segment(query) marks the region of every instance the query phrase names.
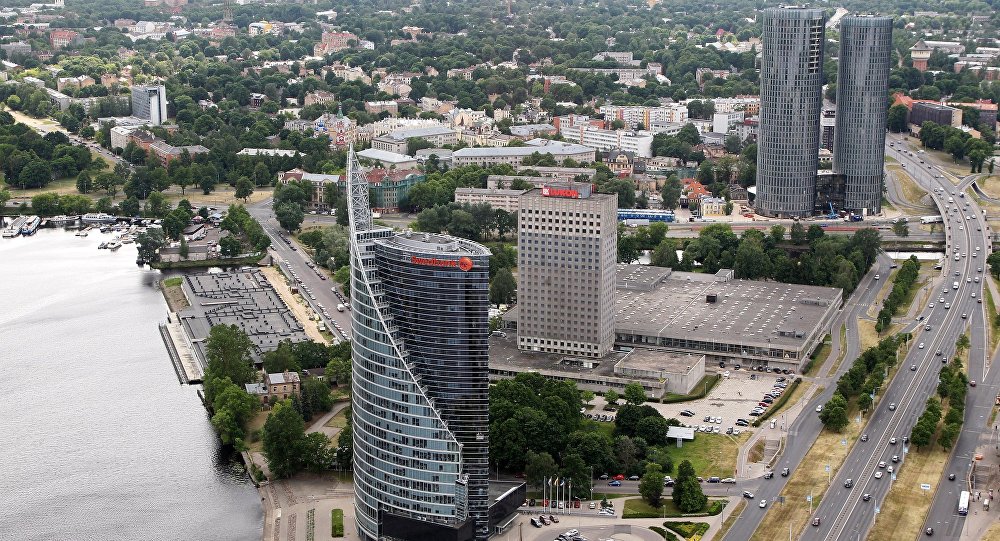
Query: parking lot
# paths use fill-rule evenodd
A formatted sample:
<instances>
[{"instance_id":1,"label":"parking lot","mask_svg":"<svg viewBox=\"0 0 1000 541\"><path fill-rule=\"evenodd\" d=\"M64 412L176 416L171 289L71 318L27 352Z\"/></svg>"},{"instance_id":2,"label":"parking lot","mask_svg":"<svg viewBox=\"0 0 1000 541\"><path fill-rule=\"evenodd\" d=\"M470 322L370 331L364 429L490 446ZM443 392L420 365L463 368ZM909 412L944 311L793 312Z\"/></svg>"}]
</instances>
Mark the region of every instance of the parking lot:
<instances>
[{"instance_id":1,"label":"parking lot","mask_svg":"<svg viewBox=\"0 0 1000 541\"><path fill-rule=\"evenodd\" d=\"M739 370L729 372L729 377L723 377L704 399L670 404L653 404L664 416L677 418L684 425L699 427L703 425L718 427L720 433L725 433L729 427L740 430L736 423L737 419L742 418L752 422L756 417L750 415L751 411L775 385L779 377L795 377ZM680 415L683 410L694 412L693 416ZM704 421L708 417L712 417L712 421Z\"/></svg>"}]
</instances>

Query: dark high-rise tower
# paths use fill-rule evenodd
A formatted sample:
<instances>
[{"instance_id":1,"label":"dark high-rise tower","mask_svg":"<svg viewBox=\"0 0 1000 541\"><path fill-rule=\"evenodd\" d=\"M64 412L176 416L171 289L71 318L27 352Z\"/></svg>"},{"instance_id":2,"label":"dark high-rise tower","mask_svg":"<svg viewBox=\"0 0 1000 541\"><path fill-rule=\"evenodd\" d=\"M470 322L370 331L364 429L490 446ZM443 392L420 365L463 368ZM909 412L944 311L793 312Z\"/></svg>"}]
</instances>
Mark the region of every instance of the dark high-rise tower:
<instances>
[{"instance_id":1,"label":"dark high-rise tower","mask_svg":"<svg viewBox=\"0 0 1000 541\"><path fill-rule=\"evenodd\" d=\"M368 201L368 182L351 149L348 163L351 270L353 430L356 522L360 537L366 541L381 539L432 540L449 539L485 541L489 534L488 461L489 439L488 382L488 284L490 251L481 245L451 236L421 233L400 233L373 224Z\"/></svg>"},{"instance_id":2,"label":"dark high-rise tower","mask_svg":"<svg viewBox=\"0 0 1000 541\"><path fill-rule=\"evenodd\" d=\"M845 189L844 209L860 213L863 209L876 215L880 211L884 179L884 148L886 133L888 84L892 46L893 20L888 17L868 15L848 15L841 20L838 78L837 83L837 108L833 162L834 171L843 176Z\"/></svg>"},{"instance_id":3,"label":"dark high-rise tower","mask_svg":"<svg viewBox=\"0 0 1000 541\"><path fill-rule=\"evenodd\" d=\"M814 207L820 131L820 116L822 104L822 89L825 18L822 9L794 7L781 7L764 9L762 36L762 65L760 75L761 102L758 141L756 211L765 216L806 216L812 214Z\"/></svg>"}]
</instances>

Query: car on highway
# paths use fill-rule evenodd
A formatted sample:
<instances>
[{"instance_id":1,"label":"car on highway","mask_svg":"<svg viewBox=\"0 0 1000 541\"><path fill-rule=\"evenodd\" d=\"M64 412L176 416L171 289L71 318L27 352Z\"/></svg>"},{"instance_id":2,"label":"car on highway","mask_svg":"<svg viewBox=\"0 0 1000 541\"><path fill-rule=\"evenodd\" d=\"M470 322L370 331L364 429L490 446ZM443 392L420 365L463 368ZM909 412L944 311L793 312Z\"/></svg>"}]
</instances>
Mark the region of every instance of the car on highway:
<instances>
[{"instance_id":1,"label":"car on highway","mask_svg":"<svg viewBox=\"0 0 1000 541\"><path fill-rule=\"evenodd\" d=\"M976 381L974 380L970 380L969 385L972 387L976 387Z\"/></svg>"},{"instance_id":2,"label":"car on highway","mask_svg":"<svg viewBox=\"0 0 1000 541\"><path fill-rule=\"evenodd\" d=\"M821 404L817 405L815 412L821 413L823 409L823 405Z\"/></svg>"},{"instance_id":3,"label":"car on highway","mask_svg":"<svg viewBox=\"0 0 1000 541\"><path fill-rule=\"evenodd\" d=\"M895 437L891 437L889 441L890 446L891 445L895 445L897 442L897 438Z\"/></svg>"},{"instance_id":4,"label":"car on highway","mask_svg":"<svg viewBox=\"0 0 1000 541\"><path fill-rule=\"evenodd\" d=\"M943 303L945 302L945 298L944 297L940 297L942 298L939 298L939 302Z\"/></svg>"},{"instance_id":5,"label":"car on highway","mask_svg":"<svg viewBox=\"0 0 1000 541\"><path fill-rule=\"evenodd\" d=\"M928 527L927 529L926 527L925 534L928 536L932 536L934 532L934 530L932 527Z\"/></svg>"},{"instance_id":6,"label":"car on highway","mask_svg":"<svg viewBox=\"0 0 1000 541\"><path fill-rule=\"evenodd\" d=\"M883 475L883 472L881 471L876 471L874 475L874 478L877 479L881 479Z\"/></svg>"},{"instance_id":7,"label":"car on highway","mask_svg":"<svg viewBox=\"0 0 1000 541\"><path fill-rule=\"evenodd\" d=\"M790 472L789 470L790 469L786 467L782 469L781 476L786 477L788 477Z\"/></svg>"},{"instance_id":8,"label":"car on highway","mask_svg":"<svg viewBox=\"0 0 1000 541\"><path fill-rule=\"evenodd\" d=\"M886 469L888 473L892 474L894 470L893 466L889 465Z\"/></svg>"},{"instance_id":9,"label":"car on highway","mask_svg":"<svg viewBox=\"0 0 1000 541\"><path fill-rule=\"evenodd\" d=\"M866 501L870 501L871 497L872 496L868 493L864 493L866 494L863 494L862 500L868 502Z\"/></svg>"},{"instance_id":10,"label":"car on highway","mask_svg":"<svg viewBox=\"0 0 1000 541\"><path fill-rule=\"evenodd\" d=\"M950 303L946 303L944 306L945 309L950 309Z\"/></svg>"},{"instance_id":11,"label":"car on highway","mask_svg":"<svg viewBox=\"0 0 1000 541\"><path fill-rule=\"evenodd\" d=\"M942 356L942 352L941 350L937 350L935 354L935 356Z\"/></svg>"},{"instance_id":12,"label":"car on highway","mask_svg":"<svg viewBox=\"0 0 1000 541\"><path fill-rule=\"evenodd\" d=\"M753 493L748 491L744 491L742 496L748 499L754 499L754 497L755 497Z\"/></svg>"},{"instance_id":13,"label":"car on highway","mask_svg":"<svg viewBox=\"0 0 1000 541\"><path fill-rule=\"evenodd\" d=\"M879 280L880 279L880 275L878 274L877 273L874 277L875 280Z\"/></svg>"},{"instance_id":14,"label":"car on highway","mask_svg":"<svg viewBox=\"0 0 1000 541\"><path fill-rule=\"evenodd\" d=\"M759 507L762 508L766 508L767 502L767 500L766 499L762 499L759 504Z\"/></svg>"},{"instance_id":15,"label":"car on highway","mask_svg":"<svg viewBox=\"0 0 1000 541\"><path fill-rule=\"evenodd\" d=\"M849 478L844 482L844 487L847 488L852 488L853 486L853 479Z\"/></svg>"},{"instance_id":16,"label":"car on highway","mask_svg":"<svg viewBox=\"0 0 1000 541\"><path fill-rule=\"evenodd\" d=\"M912 371L916 371L917 367L914 363L913 365L910 366L910 370Z\"/></svg>"},{"instance_id":17,"label":"car on highway","mask_svg":"<svg viewBox=\"0 0 1000 541\"><path fill-rule=\"evenodd\" d=\"M918 344L918 349L924 349L925 346L923 342L922 342Z\"/></svg>"},{"instance_id":18,"label":"car on highway","mask_svg":"<svg viewBox=\"0 0 1000 541\"><path fill-rule=\"evenodd\" d=\"M821 521L820 517L815 517L812 522L812 526L816 527L820 526Z\"/></svg>"},{"instance_id":19,"label":"car on highway","mask_svg":"<svg viewBox=\"0 0 1000 541\"><path fill-rule=\"evenodd\" d=\"M770 470L764 473L764 479L772 479L774 474L774 472Z\"/></svg>"},{"instance_id":20,"label":"car on highway","mask_svg":"<svg viewBox=\"0 0 1000 541\"><path fill-rule=\"evenodd\" d=\"M961 315L961 319L967 319L967 315L966 313L962 313Z\"/></svg>"},{"instance_id":21,"label":"car on highway","mask_svg":"<svg viewBox=\"0 0 1000 541\"><path fill-rule=\"evenodd\" d=\"M928 307L930 308L934 308L935 307L935 303L929 303ZM929 330L928 328L927 330Z\"/></svg>"},{"instance_id":22,"label":"car on highway","mask_svg":"<svg viewBox=\"0 0 1000 541\"><path fill-rule=\"evenodd\" d=\"M861 439L862 442L867 442L868 440L869 439L867 434L863 434L860 439Z\"/></svg>"},{"instance_id":23,"label":"car on highway","mask_svg":"<svg viewBox=\"0 0 1000 541\"><path fill-rule=\"evenodd\" d=\"M948 475L948 479L951 481L954 481L956 477L957 476L953 473L951 473Z\"/></svg>"},{"instance_id":24,"label":"car on highway","mask_svg":"<svg viewBox=\"0 0 1000 541\"><path fill-rule=\"evenodd\" d=\"M895 411L896 407L896 404L894 403L890 403L889 408L890 411Z\"/></svg>"}]
</instances>

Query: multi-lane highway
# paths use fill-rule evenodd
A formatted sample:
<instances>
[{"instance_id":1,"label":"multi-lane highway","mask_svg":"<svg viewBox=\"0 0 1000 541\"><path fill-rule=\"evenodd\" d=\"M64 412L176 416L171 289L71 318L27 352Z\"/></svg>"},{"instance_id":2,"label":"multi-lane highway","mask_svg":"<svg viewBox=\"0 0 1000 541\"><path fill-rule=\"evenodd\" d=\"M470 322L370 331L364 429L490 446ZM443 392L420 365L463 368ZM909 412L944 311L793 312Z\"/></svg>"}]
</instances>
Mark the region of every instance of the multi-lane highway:
<instances>
[{"instance_id":1,"label":"multi-lane highway","mask_svg":"<svg viewBox=\"0 0 1000 541\"><path fill-rule=\"evenodd\" d=\"M970 379L981 378L985 356L985 331L981 298L989 245L986 238L987 228L981 211L969 197L962 197L947 173L918 153L912 153L898 140L890 140L889 155L900 161L917 183L929 191L945 219L948 242L947 258L941 278L931 284L933 308L930 304L919 312L926 320L906 326L915 336L908 354L899 363L899 371L879 401L865 428L867 441L857 441L813 516L820 519L820 525L807 527L801 538L830 540L863 538L874 522L876 508L882 504L898 472L906 467L907 454L917 451L903 443L924 408L927 398L934 393L943 361L953 354L957 337L971 325ZM852 479L852 487L845 486L847 479ZM874 478L880 470L883 478ZM889 465L897 472L888 473ZM894 455L900 462L891 461Z\"/></svg>"},{"instance_id":2,"label":"multi-lane highway","mask_svg":"<svg viewBox=\"0 0 1000 541\"><path fill-rule=\"evenodd\" d=\"M877 274L888 276L892 261L884 255L878 259L869 272L860 282L855 292L844 306L831 326L830 333L838 337L841 325L847 324L847 348L844 359L836 374L829 374L833 381L849 368L854 359L860 354L860 341L857 322L875 299L881 283L873 278ZM786 467L793 472L798 467L823 427L814 411L816 405L824 403L832 397L836 385L825 385L825 390L811 401L801 415L790 425L783 453L775 464L775 469L779 472ZM731 541L745 541L751 537L768 510L752 505L745 508L724 539ZM755 493L756 498L774 502L782 492L788 479L776 474L771 480L761 479ZM800 505L806 502L785 502L791 504Z\"/></svg>"}]
</instances>

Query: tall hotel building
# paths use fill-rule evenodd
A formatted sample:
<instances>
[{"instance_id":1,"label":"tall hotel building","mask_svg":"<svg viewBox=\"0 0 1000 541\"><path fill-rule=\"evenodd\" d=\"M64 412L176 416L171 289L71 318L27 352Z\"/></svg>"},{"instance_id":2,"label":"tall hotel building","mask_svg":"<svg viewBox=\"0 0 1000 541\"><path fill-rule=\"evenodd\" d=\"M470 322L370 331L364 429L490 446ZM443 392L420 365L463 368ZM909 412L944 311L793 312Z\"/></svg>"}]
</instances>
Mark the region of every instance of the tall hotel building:
<instances>
[{"instance_id":1,"label":"tall hotel building","mask_svg":"<svg viewBox=\"0 0 1000 541\"><path fill-rule=\"evenodd\" d=\"M780 7L764 9L762 33L762 65L760 75L760 90L761 98L758 140L756 212L766 216L807 216L813 213L815 199L821 114L825 16L822 9L794 7Z\"/></svg>"},{"instance_id":2,"label":"tall hotel building","mask_svg":"<svg viewBox=\"0 0 1000 541\"><path fill-rule=\"evenodd\" d=\"M490 532L488 484L489 413L488 408L488 287L490 250L476 243L439 234L403 233L373 225L368 199L369 187L352 149L349 158L352 335L353 343L353 428L356 524L362 540L450 541L485 540Z\"/></svg>"},{"instance_id":3,"label":"tall hotel building","mask_svg":"<svg viewBox=\"0 0 1000 541\"><path fill-rule=\"evenodd\" d=\"M614 338L615 277L617 258L617 195L594 193L589 183L551 184L525 192L519 199L518 242L518 349L596 358L602 357L612 349Z\"/></svg>"},{"instance_id":4,"label":"tall hotel building","mask_svg":"<svg viewBox=\"0 0 1000 541\"><path fill-rule=\"evenodd\" d=\"M837 109L833 156L833 171L843 176L845 191L843 209L856 212L880 213L884 178L884 149L886 133L888 85L892 47L893 20L889 17L868 15L848 15L840 21L840 42L837 87Z\"/></svg>"}]
</instances>

